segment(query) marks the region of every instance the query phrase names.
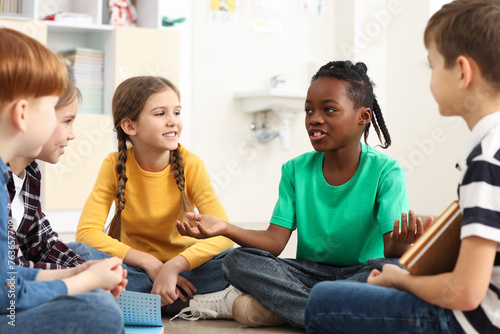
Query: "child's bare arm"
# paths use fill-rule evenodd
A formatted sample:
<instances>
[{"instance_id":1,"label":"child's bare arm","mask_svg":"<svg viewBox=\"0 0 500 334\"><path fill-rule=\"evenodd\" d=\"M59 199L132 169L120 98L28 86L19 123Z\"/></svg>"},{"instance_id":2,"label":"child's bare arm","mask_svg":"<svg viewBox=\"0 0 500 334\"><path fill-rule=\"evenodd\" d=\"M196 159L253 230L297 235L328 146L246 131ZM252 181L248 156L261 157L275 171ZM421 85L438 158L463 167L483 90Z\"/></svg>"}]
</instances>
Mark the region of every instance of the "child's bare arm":
<instances>
[{"instance_id":1,"label":"child's bare arm","mask_svg":"<svg viewBox=\"0 0 500 334\"><path fill-rule=\"evenodd\" d=\"M283 251L290 237L292 230L272 224L270 224L267 230L249 230L228 223L213 216L194 213L188 213L187 217L195 221L198 226L191 228L187 222L177 222L177 228L181 234L201 239L217 236L224 236L232 240L241 246L246 247L250 247L268 251L277 257Z\"/></svg>"},{"instance_id":2,"label":"child's bare arm","mask_svg":"<svg viewBox=\"0 0 500 334\"><path fill-rule=\"evenodd\" d=\"M91 260L86 262L76 267L64 269L50 270L41 270L35 279L38 281L49 281L58 279L62 279L66 278L71 277L80 273L87 269L91 265L98 262L98 260Z\"/></svg>"},{"instance_id":3,"label":"child's bare arm","mask_svg":"<svg viewBox=\"0 0 500 334\"><path fill-rule=\"evenodd\" d=\"M127 252L123 261L123 262L129 266L139 268L145 271L148 275L153 282L159 273L163 264L162 262L152 255L148 253L144 252L131 248Z\"/></svg>"},{"instance_id":4,"label":"child's bare arm","mask_svg":"<svg viewBox=\"0 0 500 334\"><path fill-rule=\"evenodd\" d=\"M445 308L467 311L476 309L484 298L488 289L497 248L497 242L473 236L462 240L459 256L453 272L429 276L414 276L403 270L393 265L385 265L382 273L374 270L368 279L368 283L389 287L393 287L411 293L432 304Z\"/></svg>"},{"instance_id":5,"label":"child's bare arm","mask_svg":"<svg viewBox=\"0 0 500 334\"><path fill-rule=\"evenodd\" d=\"M97 261L89 261L78 267L60 270L43 270L38 273L36 281L48 281L57 279L61 279L66 283L69 295L88 292L98 288L105 289L111 291L117 299L120 292L127 284L126 275L126 271L121 268L122 260L116 257Z\"/></svg>"}]
</instances>

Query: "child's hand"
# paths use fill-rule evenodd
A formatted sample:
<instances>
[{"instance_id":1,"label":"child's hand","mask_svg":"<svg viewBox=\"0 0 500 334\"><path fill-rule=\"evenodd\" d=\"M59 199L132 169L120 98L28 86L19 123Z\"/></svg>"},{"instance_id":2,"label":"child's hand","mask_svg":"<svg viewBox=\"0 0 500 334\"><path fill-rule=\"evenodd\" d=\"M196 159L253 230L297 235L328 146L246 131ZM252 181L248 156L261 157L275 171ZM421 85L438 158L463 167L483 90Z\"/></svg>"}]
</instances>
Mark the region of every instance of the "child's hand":
<instances>
[{"instance_id":1,"label":"child's hand","mask_svg":"<svg viewBox=\"0 0 500 334\"><path fill-rule=\"evenodd\" d=\"M112 291L120 285L126 284L123 280L125 279L126 275L121 265L122 263L122 259L115 257L104 259L105 260L98 261L92 264L83 272L80 274L84 274L94 280L97 287L103 289L107 290Z\"/></svg>"},{"instance_id":2,"label":"child's hand","mask_svg":"<svg viewBox=\"0 0 500 334\"><path fill-rule=\"evenodd\" d=\"M69 276L73 276L78 274L86 270L92 265L100 261L98 260L89 260L80 265L76 267L71 268L71 275Z\"/></svg>"},{"instance_id":3,"label":"child's hand","mask_svg":"<svg viewBox=\"0 0 500 334\"><path fill-rule=\"evenodd\" d=\"M122 274L122 280L115 288L110 291L113 295L115 299L118 299L121 292L121 291L125 290L126 285L128 284L128 280L126 279L127 275L127 270L125 269L123 269Z\"/></svg>"},{"instance_id":4,"label":"child's hand","mask_svg":"<svg viewBox=\"0 0 500 334\"><path fill-rule=\"evenodd\" d=\"M227 229L227 223L219 218L209 215L200 214L194 213L186 213L187 218L194 220L196 223L196 227L190 227L187 221L182 222L178 221L176 222L177 228L180 234L184 236L188 236L200 239L208 238L225 234Z\"/></svg>"},{"instance_id":5,"label":"child's hand","mask_svg":"<svg viewBox=\"0 0 500 334\"><path fill-rule=\"evenodd\" d=\"M433 217L428 218L425 223L422 223L422 219L419 217L415 217L414 212L410 210L407 219L407 214L402 212L401 219L401 230L399 226L399 221L400 220L396 219L394 225L393 230L390 237L392 242L409 245L414 243L419 236L423 234L424 230L432 223Z\"/></svg>"},{"instance_id":6,"label":"child's hand","mask_svg":"<svg viewBox=\"0 0 500 334\"><path fill-rule=\"evenodd\" d=\"M153 284L153 287L151 293L156 294L161 296L161 305L163 306L168 304L172 304L175 300L179 299L184 302L187 301L186 297L180 292L179 287L191 298L193 297L193 293L196 292L196 288L190 281L176 273L175 270L169 270L168 266L164 266L157 277Z\"/></svg>"},{"instance_id":7,"label":"child's hand","mask_svg":"<svg viewBox=\"0 0 500 334\"><path fill-rule=\"evenodd\" d=\"M368 277L367 282L375 285L387 287L397 287L397 283L402 276L400 275L406 275L409 273L403 269L402 269L395 265L391 264L387 264L382 267L382 272L376 269L372 270L372 271Z\"/></svg>"},{"instance_id":8,"label":"child's hand","mask_svg":"<svg viewBox=\"0 0 500 334\"><path fill-rule=\"evenodd\" d=\"M72 295L80 293L84 293L98 288L110 291L116 298L127 283L126 277L127 273L122 269L122 259L115 257L93 262L88 264L86 269L76 275L69 277L63 279L68 289L68 295Z\"/></svg>"}]
</instances>

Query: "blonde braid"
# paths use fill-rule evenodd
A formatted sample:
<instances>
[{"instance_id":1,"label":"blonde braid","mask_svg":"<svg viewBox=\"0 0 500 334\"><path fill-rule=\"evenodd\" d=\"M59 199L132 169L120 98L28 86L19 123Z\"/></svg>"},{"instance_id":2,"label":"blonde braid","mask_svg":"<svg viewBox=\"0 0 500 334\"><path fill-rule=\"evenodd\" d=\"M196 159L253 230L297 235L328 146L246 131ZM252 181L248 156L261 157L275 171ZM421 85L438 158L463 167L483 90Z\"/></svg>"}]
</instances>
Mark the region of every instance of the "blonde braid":
<instances>
[{"instance_id":1,"label":"blonde braid","mask_svg":"<svg viewBox=\"0 0 500 334\"><path fill-rule=\"evenodd\" d=\"M178 148L172 151L171 150L170 161L171 161L174 175L178 188L181 193L180 218L179 218L181 222L187 220L191 227L197 226L193 221L186 218L186 212L193 212L193 208L186 194L185 189L185 179L183 163L181 154Z\"/></svg>"},{"instance_id":2,"label":"blonde braid","mask_svg":"<svg viewBox=\"0 0 500 334\"><path fill-rule=\"evenodd\" d=\"M108 230L108 234L112 237L118 240L121 240L121 214L125 207L125 193L126 183L128 179L126 175L127 148L125 135L123 133L121 129L117 130L119 139L118 146L119 151L117 163L116 167L116 171L119 176L117 187L116 196L118 200L117 206L117 210L109 226Z\"/></svg>"}]
</instances>

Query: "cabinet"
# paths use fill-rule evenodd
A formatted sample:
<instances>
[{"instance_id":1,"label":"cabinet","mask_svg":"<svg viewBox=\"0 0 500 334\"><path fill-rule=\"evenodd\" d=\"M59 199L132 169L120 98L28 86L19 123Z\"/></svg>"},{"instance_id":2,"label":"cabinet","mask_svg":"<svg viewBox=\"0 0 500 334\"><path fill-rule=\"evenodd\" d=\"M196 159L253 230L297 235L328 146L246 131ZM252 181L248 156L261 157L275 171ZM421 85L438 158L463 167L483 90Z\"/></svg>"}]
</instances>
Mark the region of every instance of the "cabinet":
<instances>
[{"instance_id":1,"label":"cabinet","mask_svg":"<svg viewBox=\"0 0 500 334\"><path fill-rule=\"evenodd\" d=\"M106 0L69 0L65 1L31 0L22 0L22 13L16 15L0 14L0 26L6 26L23 32L35 38L53 50L62 50L79 47L104 50L104 113L99 115L78 113L75 123L76 139L71 142L57 165L42 164L43 172L42 198L45 210L81 210L91 190L102 162L108 153L116 150L115 134L111 114L111 103L114 90L125 78L140 75L158 75L166 77L178 85L179 79L179 32L174 30L157 29L152 22L160 23L158 10L161 0L140 0L141 7L138 6L138 22L149 22L150 28L136 27L116 27L106 24L109 13ZM94 24L89 25L71 24L39 20L58 11L86 13L92 15Z\"/></svg>"},{"instance_id":2,"label":"cabinet","mask_svg":"<svg viewBox=\"0 0 500 334\"><path fill-rule=\"evenodd\" d=\"M119 83L130 76L141 75L164 75L177 85L179 80L179 32L174 30L161 29L161 14L165 1L157 0L144 0L138 1L137 10L137 23L145 27L115 27L108 24L109 10L106 0L67 0L63 1L49 0L22 0L22 12L18 14L0 13L0 25L19 30L35 38L53 50L58 51L79 47L104 50L104 114L110 114L112 97L114 90ZM84 13L93 17L93 24L87 24L63 23L52 21L41 21L42 18L58 12L71 12Z\"/></svg>"}]
</instances>

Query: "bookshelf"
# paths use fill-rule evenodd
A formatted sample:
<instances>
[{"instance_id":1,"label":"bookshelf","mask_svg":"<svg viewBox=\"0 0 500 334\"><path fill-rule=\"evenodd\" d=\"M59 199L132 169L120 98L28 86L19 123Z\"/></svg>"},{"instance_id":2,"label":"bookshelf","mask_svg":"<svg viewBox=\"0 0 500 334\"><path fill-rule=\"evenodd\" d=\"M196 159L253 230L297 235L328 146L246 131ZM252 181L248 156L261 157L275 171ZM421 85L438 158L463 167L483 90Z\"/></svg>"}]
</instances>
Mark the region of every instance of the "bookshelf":
<instances>
[{"instance_id":1,"label":"bookshelf","mask_svg":"<svg viewBox=\"0 0 500 334\"><path fill-rule=\"evenodd\" d=\"M32 0L0 0L0 24L19 30L39 40L52 50L63 51L80 47L104 51L104 103L103 114L111 114L111 101L114 90L118 84L129 76L138 75L161 75L166 76L178 85L179 59L179 33L174 30L161 29L161 11L164 4L161 0L145 0L137 1L137 24L141 27L115 27L108 24L109 10L107 0L76 0L54 1ZM60 12L72 12L90 15L93 19L93 24L86 24L49 21L40 21L45 17ZM9 11L11 7L16 8L14 12ZM167 54L158 51L158 47Z\"/></svg>"},{"instance_id":2,"label":"bookshelf","mask_svg":"<svg viewBox=\"0 0 500 334\"><path fill-rule=\"evenodd\" d=\"M34 1L24 0L0 0L0 17L22 19L34 19L37 15L37 11L36 13L37 6L35 6Z\"/></svg>"},{"instance_id":3,"label":"bookshelf","mask_svg":"<svg viewBox=\"0 0 500 334\"><path fill-rule=\"evenodd\" d=\"M76 139L71 142L57 165L43 164L42 193L44 211L49 215L51 211L64 213L63 223L67 224L67 220L77 222L79 213L92 188L101 164L108 153L116 150L115 136L111 114L111 103L114 90L126 78L138 75L162 75L179 85L179 32L173 29L162 29L159 13L150 9L160 8L165 0L140 0L137 7L138 23L148 23L148 27L115 27L108 24L109 11L106 0L67 0L63 1L51 0L22 0L19 13L7 13L0 10L0 25L21 31L35 38L55 51L60 51L78 48L96 49L104 51L104 108L102 113L96 114L79 112L75 125ZM72 24L41 20L42 18L58 12L74 12L87 14L93 17L93 24ZM51 221L54 226L58 226L56 219Z\"/></svg>"}]
</instances>

